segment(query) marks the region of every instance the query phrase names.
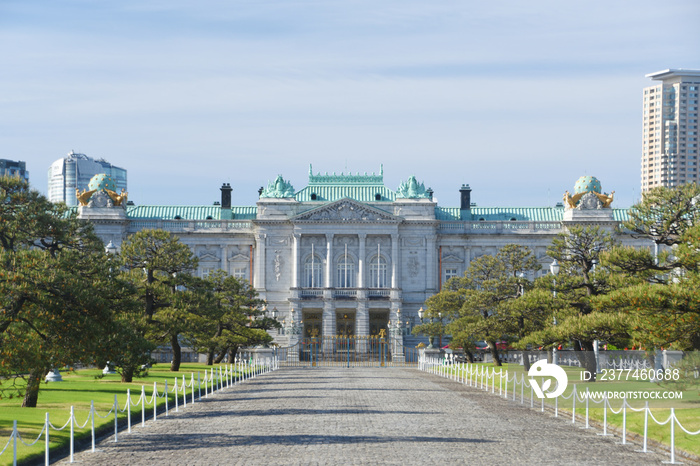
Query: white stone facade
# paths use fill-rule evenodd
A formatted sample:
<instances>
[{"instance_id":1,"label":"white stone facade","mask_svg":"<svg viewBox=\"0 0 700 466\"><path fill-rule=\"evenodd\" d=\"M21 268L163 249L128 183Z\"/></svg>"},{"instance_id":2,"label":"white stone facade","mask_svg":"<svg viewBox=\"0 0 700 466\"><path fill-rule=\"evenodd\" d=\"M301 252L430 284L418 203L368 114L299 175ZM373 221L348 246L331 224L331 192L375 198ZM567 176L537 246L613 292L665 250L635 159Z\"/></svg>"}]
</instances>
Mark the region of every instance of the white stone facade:
<instances>
[{"instance_id":1,"label":"white stone facade","mask_svg":"<svg viewBox=\"0 0 700 466\"><path fill-rule=\"evenodd\" d=\"M268 310L277 309L279 319L287 326L303 322L302 333L329 336L340 334L375 335L390 322L395 326L398 321L405 330L419 323L417 314L427 298L439 291L443 282L453 276L462 275L473 259L496 252L506 244L513 243L529 247L543 266L536 276L547 274L552 259L545 253L553 237L572 224L599 225L613 230L620 223L614 219L612 209L582 210L557 208L558 220L527 219L517 221L518 209L500 208L499 215L510 220L491 220L475 208L473 213L466 209L459 214L463 219L439 219L437 205L429 198L401 198L379 202L360 201L346 197L330 201L300 201L294 198L265 197L258 200L255 218L238 219L232 214L221 215L218 219L156 218L137 218L121 207L97 209L86 206L79 208L79 216L94 222L97 234L118 246L131 234L144 228L161 228L176 234L199 259L199 274L204 276L216 269L222 269L233 275L249 280L267 304ZM618 233L622 243L639 247L650 247L650 243ZM272 332L278 343L285 345L290 339L288 332Z\"/></svg>"}]
</instances>

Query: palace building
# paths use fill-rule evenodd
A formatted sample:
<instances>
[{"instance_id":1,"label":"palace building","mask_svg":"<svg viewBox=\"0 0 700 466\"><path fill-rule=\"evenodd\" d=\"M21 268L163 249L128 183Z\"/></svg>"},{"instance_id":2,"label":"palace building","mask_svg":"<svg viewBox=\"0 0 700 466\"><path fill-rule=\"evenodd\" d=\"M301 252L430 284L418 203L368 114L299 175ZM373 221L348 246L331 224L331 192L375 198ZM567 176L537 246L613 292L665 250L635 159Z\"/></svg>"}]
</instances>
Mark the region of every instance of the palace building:
<instances>
[{"instance_id":1,"label":"palace building","mask_svg":"<svg viewBox=\"0 0 700 466\"><path fill-rule=\"evenodd\" d=\"M580 177L571 195L567 190L563 202L551 207L478 207L471 203L471 190L467 184L455 190L458 207L438 206L431 191L411 175L394 190L384 185L382 170L377 174L313 174L310 166L308 184L298 191L280 175L262 191L255 206L236 207L231 205L232 186L222 185L220 205L194 206L127 205L125 192L118 195L106 175L96 175L88 190L79 195L79 217L93 222L98 235L118 248L128 236L140 230L158 228L172 232L199 257L199 275L205 276L218 268L250 282L287 330L273 334L277 343L284 346L292 341L292 335L378 335L382 329L401 334L406 345L413 344L410 328L419 323L418 312L427 298L439 291L445 280L463 274L472 259L494 253L509 242L529 246L542 265L536 276L547 274L552 260L545 252L554 236L574 224L595 225L614 230L626 217L626 210L611 208L613 197L603 193L600 182L594 177ZM623 245L648 246L643 240L619 233Z\"/></svg>"}]
</instances>

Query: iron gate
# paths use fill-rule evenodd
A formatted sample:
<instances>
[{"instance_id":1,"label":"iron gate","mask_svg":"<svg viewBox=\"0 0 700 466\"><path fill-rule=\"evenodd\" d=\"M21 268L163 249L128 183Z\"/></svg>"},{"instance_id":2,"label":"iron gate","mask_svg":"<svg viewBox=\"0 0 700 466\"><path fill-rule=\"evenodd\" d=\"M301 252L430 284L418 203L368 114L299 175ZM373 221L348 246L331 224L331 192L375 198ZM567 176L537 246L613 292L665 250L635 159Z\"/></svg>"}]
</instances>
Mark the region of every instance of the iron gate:
<instances>
[{"instance_id":1,"label":"iron gate","mask_svg":"<svg viewBox=\"0 0 700 466\"><path fill-rule=\"evenodd\" d=\"M417 365L418 359L417 349L404 349L402 345L398 345L396 339L373 336L351 336L343 335L311 338L301 338L292 346L276 348L279 364L283 366L318 366L375 367Z\"/></svg>"}]
</instances>

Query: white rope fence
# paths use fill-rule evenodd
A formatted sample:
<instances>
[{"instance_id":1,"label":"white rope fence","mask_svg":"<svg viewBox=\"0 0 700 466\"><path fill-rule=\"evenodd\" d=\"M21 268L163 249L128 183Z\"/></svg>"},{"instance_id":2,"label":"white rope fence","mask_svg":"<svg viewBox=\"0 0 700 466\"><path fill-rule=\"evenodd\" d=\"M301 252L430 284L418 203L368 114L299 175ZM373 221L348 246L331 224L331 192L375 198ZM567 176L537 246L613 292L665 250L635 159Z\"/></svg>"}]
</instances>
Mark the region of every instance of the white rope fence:
<instances>
[{"instance_id":1,"label":"white rope fence","mask_svg":"<svg viewBox=\"0 0 700 466\"><path fill-rule=\"evenodd\" d=\"M529 399L530 407L534 409L535 399L533 388L526 380L525 374L521 374L520 379L517 374L504 371L501 367L497 373L495 367L487 368L483 365L479 365L468 363L457 363L451 358L430 357L422 356L419 360L418 369L430 373L453 380L459 383L483 390L488 392L490 383L490 392L495 395L498 384L498 395L513 402L517 402L518 394L520 404L525 404L525 386L529 384ZM634 408L628 403L626 398L622 398L622 404L616 411L611 405L606 392L600 401L589 396L589 391L587 387L584 396L574 383L572 392L568 396L560 395L565 400L572 399L571 423L576 424L576 415L577 403L585 403L585 429L590 428L589 421L589 402L603 405L603 436L609 436L607 416L609 411L614 414L622 414L622 425L621 444L627 444L627 410L644 413L643 453L648 453L648 422L650 417L658 426L670 424L670 464L677 464L675 450L675 430L676 426L689 435L700 435L700 430L693 432L685 428L676 416L674 408L670 408L670 416L662 422L655 418L646 400L644 408ZM559 417L558 397L554 397L554 417ZM544 412L545 407L544 398L540 398L540 411ZM511 388L509 393L509 383Z\"/></svg>"},{"instance_id":2,"label":"white rope fence","mask_svg":"<svg viewBox=\"0 0 700 466\"><path fill-rule=\"evenodd\" d=\"M170 415L169 394L174 397L174 409L177 413L182 402L182 408L186 407L189 399L190 404L194 404L196 399L202 400L202 390L206 399L217 391L278 369L278 362L276 356L268 358L260 358L255 361L237 359L234 363L205 370L203 378L198 371L196 383L194 377L194 373L190 373L189 382L185 375L174 377L173 384L169 389L168 380L164 380L163 391L159 390L158 383L154 381L152 394L147 398L144 385L142 385L140 394L135 398L127 388L125 406L120 409L116 393L111 409L104 415L97 411L92 400L85 422L81 426L76 417L73 406L71 406L69 418L63 426L57 427L50 422L47 411L43 427L37 438L30 442L25 441L18 430L17 421L13 421L12 433L0 453L0 458L11 445L13 454L13 466L17 465L17 451L18 441L28 447L35 445L44 436L45 448L44 465L50 464L50 451L49 446L50 430L61 431L69 427L69 452L70 462L74 463L75 428L84 429L90 423L91 435L91 452L95 452L95 418L107 419L114 416L114 442L118 442L119 424L118 426L119 415L126 412L127 432L132 433L132 407L141 408L141 427L145 427L146 419L146 407L152 405L153 422L157 420L158 398L164 398L165 417Z\"/></svg>"}]
</instances>

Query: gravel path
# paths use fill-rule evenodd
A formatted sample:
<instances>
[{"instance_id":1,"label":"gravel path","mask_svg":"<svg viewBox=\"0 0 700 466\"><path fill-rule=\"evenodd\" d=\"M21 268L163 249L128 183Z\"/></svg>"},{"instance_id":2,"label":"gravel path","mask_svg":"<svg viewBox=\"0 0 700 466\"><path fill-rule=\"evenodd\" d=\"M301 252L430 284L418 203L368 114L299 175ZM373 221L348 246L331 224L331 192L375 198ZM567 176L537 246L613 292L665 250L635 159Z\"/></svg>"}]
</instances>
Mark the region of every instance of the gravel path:
<instances>
[{"instance_id":1,"label":"gravel path","mask_svg":"<svg viewBox=\"0 0 700 466\"><path fill-rule=\"evenodd\" d=\"M223 464L258 465L329 464L445 465L449 464L616 465L660 464L667 456L637 453L638 445L618 446L619 439L599 436L595 430L588 430L472 388L413 369L385 368L284 368L222 391L175 414L132 428L132 433L120 432L118 444L110 436L101 442L96 453L80 452L74 460L87 464L123 465L198 464L204 465Z\"/></svg>"}]
</instances>

